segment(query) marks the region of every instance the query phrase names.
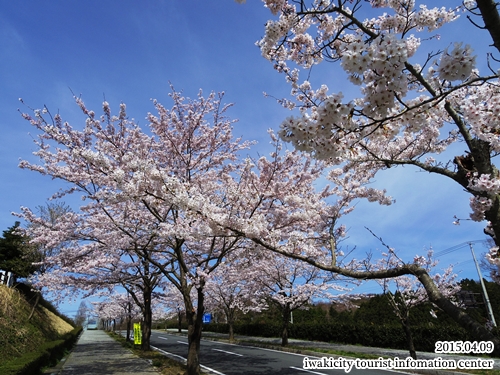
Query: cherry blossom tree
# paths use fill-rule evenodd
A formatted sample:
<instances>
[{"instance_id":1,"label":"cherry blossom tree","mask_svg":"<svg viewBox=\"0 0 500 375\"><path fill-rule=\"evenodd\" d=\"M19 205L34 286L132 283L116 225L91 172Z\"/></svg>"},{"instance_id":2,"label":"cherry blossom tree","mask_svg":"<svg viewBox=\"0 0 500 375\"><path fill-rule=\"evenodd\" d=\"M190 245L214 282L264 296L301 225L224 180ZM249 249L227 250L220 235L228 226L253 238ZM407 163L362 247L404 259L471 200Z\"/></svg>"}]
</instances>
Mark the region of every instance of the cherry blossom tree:
<instances>
[{"instance_id":1,"label":"cherry blossom tree","mask_svg":"<svg viewBox=\"0 0 500 375\"><path fill-rule=\"evenodd\" d=\"M115 313L114 318L118 318L120 321L120 334L123 323L125 321L126 332L125 337L127 342L131 340L132 327L132 323L133 319L142 319L142 312L140 308L134 301L130 293L120 293L115 291L106 299L104 303L113 305L113 309Z\"/></svg>"},{"instance_id":2,"label":"cherry blossom tree","mask_svg":"<svg viewBox=\"0 0 500 375\"><path fill-rule=\"evenodd\" d=\"M35 214L27 208L22 208L22 215L31 224L27 231L32 237L32 241L41 248L54 249L43 261L45 272L38 275L36 279L36 285L42 285L57 293L60 298L70 295L74 297L82 291L88 296L120 286L126 289L135 302L141 309L143 316L143 349L149 350L149 339L151 334L152 312L151 303L155 288L162 282L161 273L143 255L151 250L149 246L151 238L145 235L147 224L134 215L131 205L125 201L113 207L105 206L100 202L93 202L80 208L81 212L68 212L54 220ZM117 222L122 223L121 227L116 226ZM123 232L126 224L127 235Z\"/></svg>"},{"instance_id":3,"label":"cherry blossom tree","mask_svg":"<svg viewBox=\"0 0 500 375\"><path fill-rule=\"evenodd\" d=\"M177 289L172 289L166 297L166 304L168 305L169 309L176 312L178 327L178 333L182 333L182 324L183 316L186 316L184 309L184 303L182 295ZM193 296L192 298L194 299L197 297Z\"/></svg>"},{"instance_id":4,"label":"cherry blossom tree","mask_svg":"<svg viewBox=\"0 0 500 375\"><path fill-rule=\"evenodd\" d=\"M237 160L238 152L248 147L251 143L232 138L232 121L224 116L229 106L222 105L223 94L212 93L205 99L201 92L196 100L187 99L173 89L171 95L174 105L170 110L153 100L158 115L148 114L148 133L127 117L125 104L121 104L119 115L113 117L109 104L103 102L103 115L99 117L85 106L81 98L74 98L87 118L81 130L76 130L59 115L52 116L47 109L23 115L40 132L35 155L41 159L41 164L22 161L19 166L62 180L67 188L54 196L77 193L89 203L83 205L78 213L66 213L56 225L46 225L28 209L23 208L23 215L28 221L40 223L33 230L33 240L49 247L66 243L65 251L60 251L51 261L67 267L50 273L45 279L66 276L68 280L75 279L73 272L81 273L80 286L91 288L95 283L88 282L90 274L96 283L104 283L101 273L105 270L121 277L120 281L130 281L133 289L143 291L142 301L150 312L152 290L161 274L182 294L188 325L188 374L199 374L198 358L204 307L204 291L206 279L233 249L237 249L242 238L232 235L221 236L198 214L209 205L228 208L224 196L224 184L240 166ZM146 342L142 348L149 348L148 332L144 332Z\"/></svg>"},{"instance_id":5,"label":"cherry blossom tree","mask_svg":"<svg viewBox=\"0 0 500 375\"><path fill-rule=\"evenodd\" d=\"M218 97L213 93L206 99L199 95L197 99L189 101L174 91L171 96L175 104L169 111L155 101L158 116L149 115L150 129L159 138L151 150L154 167L146 170L143 177L148 185L142 191L140 200L150 221L158 224L158 252L147 257L182 294L188 327L188 374L199 373L199 355L206 282L210 276L231 252L239 249L242 239L234 235L220 234L199 214L211 206L225 210L229 209L225 198L227 181L232 179L231 175L241 168L241 163L237 161L238 153L251 144L232 137L232 122L224 116L229 106L222 106L222 93ZM128 196L133 198L136 192L132 190Z\"/></svg>"},{"instance_id":6,"label":"cherry blossom tree","mask_svg":"<svg viewBox=\"0 0 500 375\"><path fill-rule=\"evenodd\" d=\"M107 292L99 293L100 301L92 302L94 314L104 321L111 322L114 331L118 323L120 328L120 334L124 321L126 329L126 340L130 341L133 320L144 322L144 303L141 292L134 293L127 290L124 293L122 289L128 289L126 288L116 288ZM153 320L157 321L171 316L171 312L164 303L165 293L155 293L152 299L152 312Z\"/></svg>"},{"instance_id":7,"label":"cherry blossom tree","mask_svg":"<svg viewBox=\"0 0 500 375\"><path fill-rule=\"evenodd\" d=\"M74 318L73 319L74 322L76 327L84 327L84 325L87 320L89 313L90 308L89 307L85 301L86 300L82 300L79 306Z\"/></svg>"},{"instance_id":8,"label":"cherry blossom tree","mask_svg":"<svg viewBox=\"0 0 500 375\"><path fill-rule=\"evenodd\" d=\"M271 132L276 148L270 158L262 157L257 161L247 160L247 164L237 184L227 190L233 193L226 198L232 201L232 210L212 210L210 220L224 230L250 240L261 248L308 263L321 270L331 273L332 278L337 280L346 278L360 280L385 279L408 275L416 277L426 290L429 300L443 310L480 340L499 341L485 327L475 321L443 295L427 270L413 260L400 262L385 269L374 269L375 263L371 256L360 259L353 259L349 253L345 254L341 243L346 234L346 229L342 224L342 216L353 211L358 200L363 199L381 204L391 204L391 198L385 195L385 191L372 188L368 185L376 171L362 163L353 164L347 163L341 167L325 170L326 161L313 162L312 158L296 150L283 152L280 143ZM315 184L322 182L323 190L316 189ZM325 180L330 182L331 186L325 186Z\"/></svg>"},{"instance_id":9,"label":"cherry blossom tree","mask_svg":"<svg viewBox=\"0 0 500 375\"><path fill-rule=\"evenodd\" d=\"M457 41L454 45L439 45L437 31L465 14L471 21L468 25L474 33L484 28L484 37L493 39L493 52L500 50L500 19L496 3L491 0L467 0L451 8L427 6L414 0L343 0L335 1L313 0L264 0L265 6L277 17L267 23L264 37L258 43L262 53L286 79L291 85L293 98L280 100L285 107L299 110L299 114L288 117L281 124L280 137L300 150L309 152L330 165L364 166L375 172L399 165L410 165L451 179L470 193L471 219L478 221L487 221L485 232L493 238L497 246L490 253L490 260L498 265L498 247L500 239L500 177L494 159L500 150L498 133L499 95L498 74L494 65L498 61L489 54L475 57L472 46ZM319 64L327 62L344 70L350 83L348 97L338 90L331 92L327 80L313 76ZM466 153L448 158L436 156L458 143L465 146ZM484 72L479 71L478 66L486 67Z\"/></svg>"},{"instance_id":10,"label":"cherry blossom tree","mask_svg":"<svg viewBox=\"0 0 500 375\"><path fill-rule=\"evenodd\" d=\"M416 352L411 331L409 316L412 308L429 301L426 291L422 284L416 279L408 275L404 275L391 279L379 279L377 281L382 288L403 328L406 336L409 351L412 358L417 359ZM460 286L456 280L457 275L453 273L453 266L448 266L442 273L433 273L432 278L436 286L444 297L450 299L455 299L460 290ZM384 258L379 261L377 268L382 269L394 268L403 263L392 248L388 247L388 252L383 254ZM415 256L414 263L425 269L430 274L433 269L437 266L438 261L433 258L433 250L429 249L426 256ZM430 310L431 315L436 316L434 311Z\"/></svg>"},{"instance_id":11,"label":"cherry blossom tree","mask_svg":"<svg viewBox=\"0 0 500 375\"><path fill-rule=\"evenodd\" d=\"M338 292L346 292L349 290L333 283L328 274L304 262L298 261L292 258L278 255L267 251L266 250L258 260L260 266L254 267L260 274L258 281L261 286L262 291L269 296L269 300L277 306L281 312L282 318L282 323L281 346L288 346L289 329L292 318L292 312L298 309L304 308L309 304L313 303L315 299L341 300L344 295Z\"/></svg>"},{"instance_id":12,"label":"cherry blossom tree","mask_svg":"<svg viewBox=\"0 0 500 375\"><path fill-rule=\"evenodd\" d=\"M114 332L116 328L116 321L120 316L121 310L119 306L114 304L109 301L103 301L99 302L93 302L94 309L95 315L99 316L99 321L102 322L103 326L105 330L113 331Z\"/></svg>"},{"instance_id":13,"label":"cherry blossom tree","mask_svg":"<svg viewBox=\"0 0 500 375\"><path fill-rule=\"evenodd\" d=\"M161 273L152 266L150 265L148 261L141 260L142 267L136 267L137 271L136 277L132 278L121 284L140 310L142 314L142 324L141 328L142 334L142 339L141 344L143 350L150 350L150 340L153 317L154 300L158 298L156 290L161 281Z\"/></svg>"},{"instance_id":14,"label":"cherry blossom tree","mask_svg":"<svg viewBox=\"0 0 500 375\"><path fill-rule=\"evenodd\" d=\"M259 279L265 276L259 273L259 269L251 260L253 257L253 252L243 249L232 253L226 259L211 275L206 284L206 307L213 311L222 310L229 328L229 340L234 342L234 325L238 311L245 314L250 311L259 312L268 308L268 305L265 299L266 294L262 289Z\"/></svg>"}]
</instances>

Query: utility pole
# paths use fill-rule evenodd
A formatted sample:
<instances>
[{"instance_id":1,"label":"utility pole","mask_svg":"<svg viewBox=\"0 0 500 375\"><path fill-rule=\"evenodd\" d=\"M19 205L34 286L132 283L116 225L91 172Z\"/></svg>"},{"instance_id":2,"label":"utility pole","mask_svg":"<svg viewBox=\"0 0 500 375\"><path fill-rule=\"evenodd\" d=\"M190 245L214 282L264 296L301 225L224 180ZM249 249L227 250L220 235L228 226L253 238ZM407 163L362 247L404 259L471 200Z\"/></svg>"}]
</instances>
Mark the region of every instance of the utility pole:
<instances>
[{"instance_id":1,"label":"utility pole","mask_svg":"<svg viewBox=\"0 0 500 375\"><path fill-rule=\"evenodd\" d=\"M478 263L472 246L472 243L469 243L469 244L476 267L479 277L482 288L486 306L489 317L490 320L494 327L498 327L497 326L488 295Z\"/></svg>"}]
</instances>

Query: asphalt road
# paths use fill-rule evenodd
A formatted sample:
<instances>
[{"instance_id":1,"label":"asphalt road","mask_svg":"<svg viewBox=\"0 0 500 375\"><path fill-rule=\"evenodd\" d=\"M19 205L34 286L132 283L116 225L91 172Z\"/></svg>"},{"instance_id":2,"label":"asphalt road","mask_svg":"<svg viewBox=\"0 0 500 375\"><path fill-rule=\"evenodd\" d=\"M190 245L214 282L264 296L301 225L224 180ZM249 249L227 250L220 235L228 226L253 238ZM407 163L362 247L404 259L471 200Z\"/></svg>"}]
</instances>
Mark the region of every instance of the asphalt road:
<instances>
[{"instance_id":1,"label":"asphalt road","mask_svg":"<svg viewBox=\"0 0 500 375\"><path fill-rule=\"evenodd\" d=\"M303 369L304 357L311 359L315 357L255 347L238 345L207 340L202 340L200 352L200 363L205 370L209 370L212 374L223 375L255 375L259 374L292 375L322 374L326 375L333 374L347 374L343 369ZM186 337L152 331L151 345L171 355L186 358L188 346ZM389 374L393 375L397 372L372 369L358 369L354 365L348 374L361 375L385 375Z\"/></svg>"}]
</instances>

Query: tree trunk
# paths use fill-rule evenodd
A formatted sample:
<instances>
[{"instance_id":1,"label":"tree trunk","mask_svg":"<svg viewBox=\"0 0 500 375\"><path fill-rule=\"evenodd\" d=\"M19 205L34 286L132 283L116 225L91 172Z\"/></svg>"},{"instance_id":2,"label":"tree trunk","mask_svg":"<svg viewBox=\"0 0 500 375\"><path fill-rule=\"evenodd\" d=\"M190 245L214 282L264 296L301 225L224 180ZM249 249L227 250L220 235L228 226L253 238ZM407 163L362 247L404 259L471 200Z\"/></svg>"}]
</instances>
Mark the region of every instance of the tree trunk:
<instances>
[{"instance_id":1,"label":"tree trunk","mask_svg":"<svg viewBox=\"0 0 500 375\"><path fill-rule=\"evenodd\" d=\"M235 323L231 322L229 324L229 340L230 342L234 342L234 324Z\"/></svg>"},{"instance_id":2,"label":"tree trunk","mask_svg":"<svg viewBox=\"0 0 500 375\"><path fill-rule=\"evenodd\" d=\"M126 327L127 331L126 337L126 341L131 341L132 320L131 313L131 302L128 302L128 311Z\"/></svg>"},{"instance_id":3,"label":"tree trunk","mask_svg":"<svg viewBox=\"0 0 500 375\"><path fill-rule=\"evenodd\" d=\"M29 316L28 319L29 321L33 317L35 310L39 302L41 292L37 290L35 302L33 306Z\"/></svg>"},{"instance_id":4,"label":"tree trunk","mask_svg":"<svg viewBox=\"0 0 500 375\"><path fill-rule=\"evenodd\" d=\"M288 344L288 330L290 321L291 313L290 305L288 302L283 308L283 321L282 338L282 342L281 346L287 346Z\"/></svg>"},{"instance_id":5,"label":"tree trunk","mask_svg":"<svg viewBox=\"0 0 500 375\"><path fill-rule=\"evenodd\" d=\"M182 312L179 308L178 313L178 333L181 333L182 331Z\"/></svg>"},{"instance_id":6,"label":"tree trunk","mask_svg":"<svg viewBox=\"0 0 500 375\"><path fill-rule=\"evenodd\" d=\"M149 287L149 285L144 285L143 294L144 299L143 310L142 338L141 349L145 351L150 351L150 343L152 320L152 313L151 302L152 288Z\"/></svg>"},{"instance_id":7,"label":"tree trunk","mask_svg":"<svg viewBox=\"0 0 500 375\"><path fill-rule=\"evenodd\" d=\"M479 9L482 17L485 24L484 26L490 34L493 40L493 44L500 52L500 17L497 9L497 5L495 1L491 0L477 0L476 2Z\"/></svg>"},{"instance_id":8,"label":"tree trunk","mask_svg":"<svg viewBox=\"0 0 500 375\"><path fill-rule=\"evenodd\" d=\"M234 308L228 308L227 311L227 315L226 315L229 328L229 340L230 342L234 342L234 324L235 316L234 318L235 313Z\"/></svg>"},{"instance_id":9,"label":"tree trunk","mask_svg":"<svg viewBox=\"0 0 500 375\"><path fill-rule=\"evenodd\" d=\"M407 344L409 351L411 357L416 360L417 358L416 352L412 335L411 331L410 326L409 318L407 317L403 319L402 318L401 323L403 328L406 336Z\"/></svg>"},{"instance_id":10,"label":"tree trunk","mask_svg":"<svg viewBox=\"0 0 500 375\"><path fill-rule=\"evenodd\" d=\"M496 356L500 356L500 340L489 331L485 327L474 320L465 312L455 305L442 295L432 279L425 270L419 267L415 267L416 269L413 273L420 281L426 290L429 300L439 307L463 327L470 332L474 340L483 341L492 341L494 344L494 350L492 354Z\"/></svg>"},{"instance_id":11,"label":"tree trunk","mask_svg":"<svg viewBox=\"0 0 500 375\"><path fill-rule=\"evenodd\" d=\"M204 297L203 286L201 286L197 289L198 301L197 311L193 308L189 297L189 301L186 305L186 315L188 323L188 345L187 368L186 375L200 375L200 370L199 355L202 332L202 321L204 309Z\"/></svg>"},{"instance_id":12,"label":"tree trunk","mask_svg":"<svg viewBox=\"0 0 500 375\"><path fill-rule=\"evenodd\" d=\"M198 323L198 318L196 313L192 313L188 315L193 315L193 323L188 323L188 344L187 369L187 375L199 375L200 373L199 357L201 334L201 322Z\"/></svg>"}]
</instances>

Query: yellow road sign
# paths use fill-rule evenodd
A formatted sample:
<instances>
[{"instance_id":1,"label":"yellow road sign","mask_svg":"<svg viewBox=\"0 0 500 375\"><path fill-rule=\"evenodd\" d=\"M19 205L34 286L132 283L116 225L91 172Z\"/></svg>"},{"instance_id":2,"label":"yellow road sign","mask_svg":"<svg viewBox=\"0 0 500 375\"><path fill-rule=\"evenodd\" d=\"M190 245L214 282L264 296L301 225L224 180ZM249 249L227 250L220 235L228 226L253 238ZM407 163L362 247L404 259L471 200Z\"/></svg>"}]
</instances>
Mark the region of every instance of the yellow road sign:
<instances>
[{"instance_id":1,"label":"yellow road sign","mask_svg":"<svg viewBox=\"0 0 500 375\"><path fill-rule=\"evenodd\" d=\"M143 344L142 343L142 336L141 323L134 323L134 344L139 345Z\"/></svg>"}]
</instances>

